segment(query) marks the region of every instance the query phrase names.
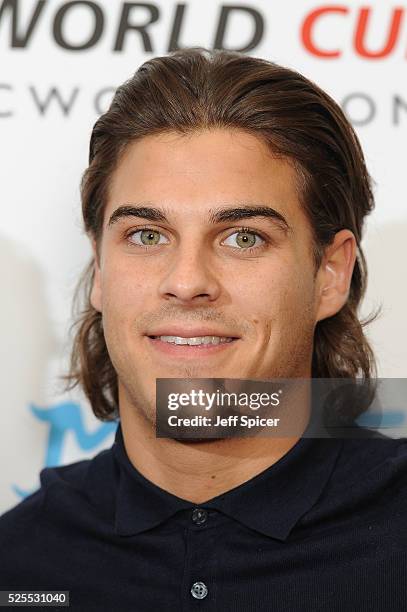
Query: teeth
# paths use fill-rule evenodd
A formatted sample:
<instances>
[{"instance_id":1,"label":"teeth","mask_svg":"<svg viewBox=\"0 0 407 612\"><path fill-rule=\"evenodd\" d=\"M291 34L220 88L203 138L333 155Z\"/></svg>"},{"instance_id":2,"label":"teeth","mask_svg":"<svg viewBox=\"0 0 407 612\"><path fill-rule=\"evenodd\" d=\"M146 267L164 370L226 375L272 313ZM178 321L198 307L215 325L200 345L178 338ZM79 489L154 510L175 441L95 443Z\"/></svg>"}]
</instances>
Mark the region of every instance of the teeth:
<instances>
[{"instance_id":1,"label":"teeth","mask_svg":"<svg viewBox=\"0 0 407 612\"><path fill-rule=\"evenodd\" d=\"M233 338L213 336L207 336L186 338L182 337L174 336L157 336L162 341L170 343L186 345L201 345L214 344L216 345L221 343L230 342L234 339Z\"/></svg>"}]
</instances>

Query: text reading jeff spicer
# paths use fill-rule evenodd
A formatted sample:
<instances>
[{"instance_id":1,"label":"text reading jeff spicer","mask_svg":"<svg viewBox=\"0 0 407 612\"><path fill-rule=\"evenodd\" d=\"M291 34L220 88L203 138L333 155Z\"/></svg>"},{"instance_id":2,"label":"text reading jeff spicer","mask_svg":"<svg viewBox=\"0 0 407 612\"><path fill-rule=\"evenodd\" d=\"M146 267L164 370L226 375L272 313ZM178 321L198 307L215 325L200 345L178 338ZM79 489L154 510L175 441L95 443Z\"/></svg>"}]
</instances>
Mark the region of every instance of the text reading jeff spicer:
<instances>
[{"instance_id":1,"label":"text reading jeff spicer","mask_svg":"<svg viewBox=\"0 0 407 612\"><path fill-rule=\"evenodd\" d=\"M202 408L207 414L197 414L191 417L182 417L172 414L168 416L168 426L173 427L215 427L219 428L228 427L245 427L249 429L253 427L277 427L281 418L277 418L231 414L225 417L218 414L214 419L208 415L214 407L247 407L254 411L262 407L279 407L282 390L271 393L234 393L222 392L218 389L211 393L193 389L188 392L178 393L168 393L168 407L169 411L175 411L182 407L193 407Z\"/></svg>"}]
</instances>

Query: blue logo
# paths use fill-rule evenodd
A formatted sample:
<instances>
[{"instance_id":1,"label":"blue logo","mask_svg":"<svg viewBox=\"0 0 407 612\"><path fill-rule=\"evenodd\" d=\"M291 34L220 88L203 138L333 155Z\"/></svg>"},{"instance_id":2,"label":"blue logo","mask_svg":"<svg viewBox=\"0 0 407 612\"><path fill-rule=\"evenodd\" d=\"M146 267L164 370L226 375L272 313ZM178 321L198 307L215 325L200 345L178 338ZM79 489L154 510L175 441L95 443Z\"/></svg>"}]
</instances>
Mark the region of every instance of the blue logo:
<instances>
[{"instance_id":1,"label":"blue logo","mask_svg":"<svg viewBox=\"0 0 407 612\"><path fill-rule=\"evenodd\" d=\"M57 466L61 464L61 458L66 435L69 432L73 432L78 446L84 451L89 451L95 448L116 431L119 422L110 422L102 423L95 431L88 433L84 427L80 406L79 404L71 402L64 402L47 409L40 408L32 404L29 407L34 417L41 421L46 422L49 428L44 467ZM12 489L21 499L33 493L36 489L29 491L25 491L16 485L12 485Z\"/></svg>"}]
</instances>

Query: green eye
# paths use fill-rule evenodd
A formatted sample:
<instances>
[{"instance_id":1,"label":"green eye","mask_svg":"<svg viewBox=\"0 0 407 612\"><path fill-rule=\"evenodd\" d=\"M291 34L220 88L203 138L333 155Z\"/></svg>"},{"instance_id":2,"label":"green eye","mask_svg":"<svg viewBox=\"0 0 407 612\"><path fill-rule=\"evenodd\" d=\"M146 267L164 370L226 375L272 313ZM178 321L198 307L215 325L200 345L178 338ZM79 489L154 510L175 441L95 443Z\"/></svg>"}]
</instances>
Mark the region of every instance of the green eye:
<instances>
[{"instance_id":1,"label":"green eye","mask_svg":"<svg viewBox=\"0 0 407 612\"><path fill-rule=\"evenodd\" d=\"M142 243L146 245L155 244L159 243L159 232L151 230L142 230L140 236Z\"/></svg>"},{"instance_id":2,"label":"green eye","mask_svg":"<svg viewBox=\"0 0 407 612\"><path fill-rule=\"evenodd\" d=\"M147 228L143 228L135 231L130 234L128 239L129 239L131 243L141 246L154 246L160 243L160 237L164 237L159 231L152 229Z\"/></svg>"},{"instance_id":3,"label":"green eye","mask_svg":"<svg viewBox=\"0 0 407 612\"><path fill-rule=\"evenodd\" d=\"M228 246L236 247L236 243L240 248L244 249L251 248L257 246L256 241L256 236L263 240L260 235L253 231L249 230L242 230L233 233L229 236L225 242ZM227 241L232 239L234 243L227 243ZM233 239L234 235L237 238Z\"/></svg>"}]
</instances>

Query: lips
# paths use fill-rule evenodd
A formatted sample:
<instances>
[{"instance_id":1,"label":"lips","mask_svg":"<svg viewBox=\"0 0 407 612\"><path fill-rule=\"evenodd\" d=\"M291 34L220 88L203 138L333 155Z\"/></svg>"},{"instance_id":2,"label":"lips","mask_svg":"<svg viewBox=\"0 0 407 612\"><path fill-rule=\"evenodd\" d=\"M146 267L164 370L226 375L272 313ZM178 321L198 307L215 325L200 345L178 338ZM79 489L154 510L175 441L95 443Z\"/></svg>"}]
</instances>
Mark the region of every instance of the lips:
<instances>
[{"instance_id":1,"label":"lips","mask_svg":"<svg viewBox=\"0 0 407 612\"><path fill-rule=\"evenodd\" d=\"M170 342L162 339L166 334L160 334L161 337L157 337L146 335L148 344L158 357L160 355L167 359L175 360L180 359L182 360L187 359L197 360L213 358L217 355L220 355L226 351L232 350L231 347L235 346L239 339L237 338L225 340L220 339L216 342L204 343L197 343L193 342L190 344L187 342ZM183 338L195 338L195 336L186 336ZM219 338L226 338L223 335ZM186 333L184 330L182 333Z\"/></svg>"},{"instance_id":2,"label":"lips","mask_svg":"<svg viewBox=\"0 0 407 612\"><path fill-rule=\"evenodd\" d=\"M154 338L150 338L153 340L158 340L169 343L178 345L201 346L216 345L228 342L233 342L234 340L229 337L210 336L198 337L184 338L176 336L161 336Z\"/></svg>"},{"instance_id":3,"label":"lips","mask_svg":"<svg viewBox=\"0 0 407 612\"><path fill-rule=\"evenodd\" d=\"M172 326L170 327L162 327L149 331L146 335L152 338L160 336L177 336L187 338L206 336L211 336L226 337L236 339L240 337L232 331L219 330L212 328L199 327L195 328L180 326Z\"/></svg>"}]
</instances>

